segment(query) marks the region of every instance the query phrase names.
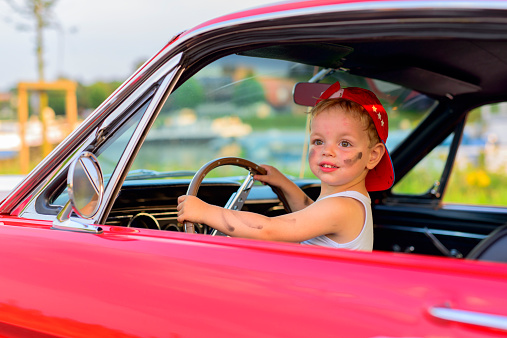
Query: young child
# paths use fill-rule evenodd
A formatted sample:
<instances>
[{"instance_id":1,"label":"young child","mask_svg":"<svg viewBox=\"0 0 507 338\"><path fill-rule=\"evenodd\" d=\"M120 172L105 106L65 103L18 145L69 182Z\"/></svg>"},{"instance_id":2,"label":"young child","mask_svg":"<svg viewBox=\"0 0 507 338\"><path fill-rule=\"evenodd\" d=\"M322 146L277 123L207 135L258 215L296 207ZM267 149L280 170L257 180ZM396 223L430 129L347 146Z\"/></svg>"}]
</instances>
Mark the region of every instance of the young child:
<instances>
[{"instance_id":1,"label":"young child","mask_svg":"<svg viewBox=\"0 0 507 338\"><path fill-rule=\"evenodd\" d=\"M371 251L373 247L373 226L370 199L367 191L384 190L390 188L394 181L394 173L391 161L385 145L388 134L388 120L386 112L377 98L371 91L355 87L341 89L338 82L329 87L320 97L312 111L309 159L310 170L321 180L321 191L317 201L313 202L300 188L272 166L263 166L267 171L267 175L257 175L253 177L264 183L279 187L285 195L293 213L270 218L256 213L230 210L208 204L193 196L180 196L178 200L178 222L188 221L206 224L230 236L269 240L282 241L349 249Z\"/></svg>"}]
</instances>

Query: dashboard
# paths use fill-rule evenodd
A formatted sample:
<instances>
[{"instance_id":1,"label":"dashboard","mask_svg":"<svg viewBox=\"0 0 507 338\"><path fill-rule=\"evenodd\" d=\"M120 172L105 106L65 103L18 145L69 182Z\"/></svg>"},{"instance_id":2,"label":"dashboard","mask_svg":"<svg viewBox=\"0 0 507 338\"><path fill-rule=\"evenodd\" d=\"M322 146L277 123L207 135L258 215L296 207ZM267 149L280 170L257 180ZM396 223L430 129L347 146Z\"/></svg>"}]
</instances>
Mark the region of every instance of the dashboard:
<instances>
[{"instance_id":1,"label":"dashboard","mask_svg":"<svg viewBox=\"0 0 507 338\"><path fill-rule=\"evenodd\" d=\"M106 221L106 225L164 230L171 231L183 231L183 225L177 222L177 200L179 196L186 194L190 180L137 180L124 182L123 186ZM242 209L272 217L285 213L284 209L279 199L269 186L265 186L257 183L253 187ZM204 201L213 205L224 206L232 195L237 191L241 184L240 180L230 179L215 179L211 178L204 180L199 189L198 196ZM309 180L295 181L311 198L316 199L320 191L320 186L317 181ZM198 227L197 232L204 231L203 227Z\"/></svg>"}]
</instances>

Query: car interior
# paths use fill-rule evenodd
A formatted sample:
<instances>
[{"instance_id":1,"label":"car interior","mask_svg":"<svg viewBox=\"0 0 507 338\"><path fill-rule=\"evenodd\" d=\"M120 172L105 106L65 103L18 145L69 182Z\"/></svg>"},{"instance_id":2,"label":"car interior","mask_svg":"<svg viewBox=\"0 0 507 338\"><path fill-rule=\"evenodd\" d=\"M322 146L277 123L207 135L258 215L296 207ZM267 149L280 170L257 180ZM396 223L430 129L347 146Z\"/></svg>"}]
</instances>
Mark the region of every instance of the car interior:
<instances>
[{"instance_id":1,"label":"car interior","mask_svg":"<svg viewBox=\"0 0 507 338\"><path fill-rule=\"evenodd\" d=\"M374 91L388 112L390 128L387 146L392 157L396 178L394 187L387 191L371 192L375 230L374 250L475 259L507 261L505 224L507 212L501 199L474 203L459 199L464 193L454 191L456 171L463 170L469 176L486 168L494 172L488 178L505 176L502 163L493 166L488 159L497 159L502 150L501 134L497 133L493 141L494 120L503 116L503 85L507 77L506 41L494 39L453 38L413 39L386 38L379 41L309 41L257 46L253 49L244 47L239 51L217 53L212 60L202 61L195 56L188 55L188 71L184 73L159 113L140 150L104 223L108 225L166 231L185 231L176 220L177 197L187 193L191 179L203 164L218 158L229 157L243 158L258 164L273 164L296 182L311 198L316 199L320 191L319 183L305 165L308 140L308 106L302 97L299 105L294 89L298 83L312 84L300 96L314 97L312 88L340 81L343 86L360 86ZM196 194L207 202L223 207L241 185L247 172L243 167L223 166L208 173ZM130 117L115 131L116 135L94 149L102 168L106 184L128 139L152 96L146 95L131 107ZM279 196L270 187L255 183L242 209L272 216L287 212ZM53 194L44 196L38 203L39 211L55 214L67 197L62 180ZM496 182L469 184L490 196ZM206 225L197 225L196 232L208 234L211 230Z\"/></svg>"}]
</instances>

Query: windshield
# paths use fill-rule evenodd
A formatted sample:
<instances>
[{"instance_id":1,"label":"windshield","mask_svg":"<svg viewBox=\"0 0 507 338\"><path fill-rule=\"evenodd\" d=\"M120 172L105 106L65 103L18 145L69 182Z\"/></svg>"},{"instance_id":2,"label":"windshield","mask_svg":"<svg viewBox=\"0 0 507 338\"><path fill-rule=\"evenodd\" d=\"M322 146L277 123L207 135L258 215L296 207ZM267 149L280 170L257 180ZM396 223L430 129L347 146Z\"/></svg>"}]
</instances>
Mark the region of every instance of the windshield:
<instances>
[{"instance_id":1,"label":"windshield","mask_svg":"<svg viewBox=\"0 0 507 338\"><path fill-rule=\"evenodd\" d=\"M306 163L308 135L306 131L309 108L294 103L292 93L295 83L308 82L320 69L316 67L286 61L235 55L231 55L210 64L190 78L170 95L148 135L132 167L131 171L148 170L163 172L196 171L204 164L217 157L234 156L245 158L256 163L274 165L286 174L294 177L314 178ZM436 102L427 97L411 90L389 83L352 75L345 72L335 71L321 81L329 84L339 80L343 86L359 86L374 91L384 105L389 115L390 130L387 147L392 151L427 114ZM242 173L233 167L223 167L218 175L236 175Z\"/></svg>"}]
</instances>

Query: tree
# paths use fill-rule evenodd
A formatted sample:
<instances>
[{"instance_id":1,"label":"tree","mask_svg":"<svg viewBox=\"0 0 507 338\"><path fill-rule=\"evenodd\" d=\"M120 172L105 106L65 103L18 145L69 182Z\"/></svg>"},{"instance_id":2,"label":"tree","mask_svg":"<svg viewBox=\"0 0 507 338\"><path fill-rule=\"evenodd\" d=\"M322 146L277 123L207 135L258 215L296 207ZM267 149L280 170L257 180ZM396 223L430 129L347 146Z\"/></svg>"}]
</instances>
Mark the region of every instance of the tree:
<instances>
[{"instance_id":1,"label":"tree","mask_svg":"<svg viewBox=\"0 0 507 338\"><path fill-rule=\"evenodd\" d=\"M190 108L195 108L204 101L205 97L204 89L200 83L194 78L191 78L183 84L170 96L169 102L171 103L171 107L175 109Z\"/></svg>"},{"instance_id":2,"label":"tree","mask_svg":"<svg viewBox=\"0 0 507 338\"><path fill-rule=\"evenodd\" d=\"M122 83L118 81L106 82L108 83L99 81L89 85L78 84L77 91L78 111L81 113L88 111L94 110L114 92ZM55 112L59 113L55 108Z\"/></svg>"},{"instance_id":3,"label":"tree","mask_svg":"<svg viewBox=\"0 0 507 338\"><path fill-rule=\"evenodd\" d=\"M239 82L234 88L233 101L237 106L245 106L265 101L265 95L264 90L261 84L254 78L248 78L243 81Z\"/></svg>"},{"instance_id":4,"label":"tree","mask_svg":"<svg viewBox=\"0 0 507 338\"><path fill-rule=\"evenodd\" d=\"M45 77L44 70L45 70L44 55L44 44L43 33L44 29L58 27L58 26L53 13L53 9L58 0L23 0L21 5L14 0L6 0L7 2L18 14L34 23L33 27L30 25L20 25L19 28L24 30L33 28L35 31L36 54L38 81L44 81Z\"/></svg>"}]
</instances>

